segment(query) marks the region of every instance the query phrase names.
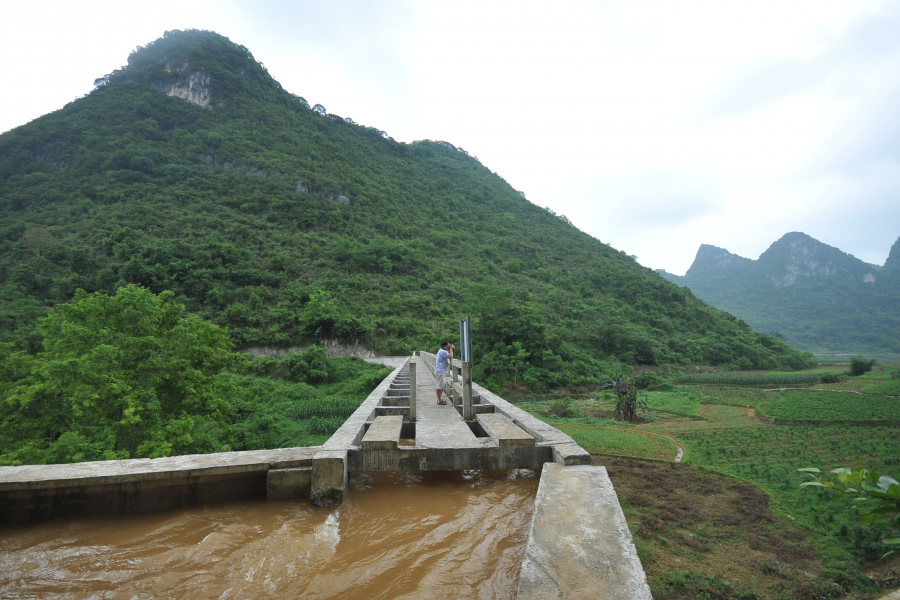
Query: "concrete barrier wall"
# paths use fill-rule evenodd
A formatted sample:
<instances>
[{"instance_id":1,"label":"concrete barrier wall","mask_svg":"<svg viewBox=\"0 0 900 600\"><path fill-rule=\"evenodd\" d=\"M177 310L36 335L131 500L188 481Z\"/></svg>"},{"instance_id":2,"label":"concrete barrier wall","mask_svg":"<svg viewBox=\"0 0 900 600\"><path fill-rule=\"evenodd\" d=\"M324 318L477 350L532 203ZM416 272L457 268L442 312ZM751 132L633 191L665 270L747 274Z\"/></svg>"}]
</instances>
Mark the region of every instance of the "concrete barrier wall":
<instances>
[{"instance_id":1,"label":"concrete barrier wall","mask_svg":"<svg viewBox=\"0 0 900 600\"><path fill-rule=\"evenodd\" d=\"M90 462L58 465L34 465L15 467L0 467L0 522L24 522L44 520L59 516L122 513L161 509L213 501L259 498L267 497L267 479L270 470L303 468L310 469L312 458L320 447L303 447L283 449L182 456L164 458Z\"/></svg>"},{"instance_id":2,"label":"concrete barrier wall","mask_svg":"<svg viewBox=\"0 0 900 600\"><path fill-rule=\"evenodd\" d=\"M542 472L525 554L522 563L517 600L583 599L604 600L653 600L649 587L615 491L604 467L581 465L570 467L548 462Z\"/></svg>"}]
</instances>

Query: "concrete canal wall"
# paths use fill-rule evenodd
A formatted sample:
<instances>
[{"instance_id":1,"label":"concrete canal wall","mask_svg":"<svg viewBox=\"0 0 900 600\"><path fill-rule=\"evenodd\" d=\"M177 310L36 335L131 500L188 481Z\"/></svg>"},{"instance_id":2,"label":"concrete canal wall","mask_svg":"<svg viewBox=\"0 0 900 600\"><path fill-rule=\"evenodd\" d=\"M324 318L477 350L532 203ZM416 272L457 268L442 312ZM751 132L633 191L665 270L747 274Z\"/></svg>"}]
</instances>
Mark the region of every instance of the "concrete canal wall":
<instances>
[{"instance_id":1,"label":"concrete canal wall","mask_svg":"<svg viewBox=\"0 0 900 600\"><path fill-rule=\"evenodd\" d=\"M22 522L39 521L62 516L123 513L162 509L214 501L266 497L270 477L277 481L270 495L280 497L283 488L296 490L296 497L308 497L312 459L319 448L295 448L170 457L164 458L90 462L71 464L0 467L0 522Z\"/></svg>"}]
</instances>

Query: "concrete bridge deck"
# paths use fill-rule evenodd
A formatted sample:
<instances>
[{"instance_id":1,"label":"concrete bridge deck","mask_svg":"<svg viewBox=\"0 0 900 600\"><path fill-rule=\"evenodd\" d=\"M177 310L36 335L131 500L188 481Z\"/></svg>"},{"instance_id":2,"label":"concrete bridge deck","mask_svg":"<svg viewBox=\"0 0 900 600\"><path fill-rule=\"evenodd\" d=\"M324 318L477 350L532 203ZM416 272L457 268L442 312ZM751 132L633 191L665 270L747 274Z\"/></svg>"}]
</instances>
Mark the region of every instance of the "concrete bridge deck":
<instances>
[{"instance_id":1,"label":"concrete bridge deck","mask_svg":"<svg viewBox=\"0 0 900 600\"><path fill-rule=\"evenodd\" d=\"M424 361L415 361L416 377L416 411L415 444L417 448L449 449L472 448L480 445L479 440L463 419L459 411L448 402L446 405L438 405L436 399L435 378Z\"/></svg>"}]
</instances>

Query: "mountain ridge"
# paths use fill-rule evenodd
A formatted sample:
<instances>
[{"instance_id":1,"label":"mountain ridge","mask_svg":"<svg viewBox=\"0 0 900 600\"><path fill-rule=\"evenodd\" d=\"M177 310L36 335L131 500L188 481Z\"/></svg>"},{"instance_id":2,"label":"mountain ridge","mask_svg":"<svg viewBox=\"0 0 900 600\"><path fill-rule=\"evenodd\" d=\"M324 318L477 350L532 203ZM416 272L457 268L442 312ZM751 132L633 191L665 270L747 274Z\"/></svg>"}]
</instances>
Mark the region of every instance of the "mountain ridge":
<instances>
[{"instance_id":1,"label":"mountain ridge","mask_svg":"<svg viewBox=\"0 0 900 600\"><path fill-rule=\"evenodd\" d=\"M895 292L900 281L900 238L894 243L884 266L872 265L801 232L789 232L775 242L755 260L737 257L726 250L702 244L694 262L683 277L660 270L656 271L668 280L691 289L700 298L747 321L753 328L780 333L788 341L807 351L845 353L863 352L886 353L900 352L900 346L891 332L900 327L900 303Z\"/></svg>"},{"instance_id":2,"label":"mountain ridge","mask_svg":"<svg viewBox=\"0 0 900 600\"><path fill-rule=\"evenodd\" d=\"M443 141L396 142L379 129L361 126L284 90L245 48L213 32L172 32L131 54L125 67L97 80L95 91L60 110L0 136L0 294L8 308L0 323L0 340L26 346L40 312L72 297L76 288L108 293L133 282L155 291L172 290L189 311L227 327L236 347L301 345L339 339L387 354L404 354L455 334L457 320L469 312L475 317L476 356L481 380L500 383L514 378L536 387L595 381L610 354L632 365L701 362L727 365L801 367L811 358L707 305L549 211L531 203L467 152Z\"/></svg>"}]
</instances>

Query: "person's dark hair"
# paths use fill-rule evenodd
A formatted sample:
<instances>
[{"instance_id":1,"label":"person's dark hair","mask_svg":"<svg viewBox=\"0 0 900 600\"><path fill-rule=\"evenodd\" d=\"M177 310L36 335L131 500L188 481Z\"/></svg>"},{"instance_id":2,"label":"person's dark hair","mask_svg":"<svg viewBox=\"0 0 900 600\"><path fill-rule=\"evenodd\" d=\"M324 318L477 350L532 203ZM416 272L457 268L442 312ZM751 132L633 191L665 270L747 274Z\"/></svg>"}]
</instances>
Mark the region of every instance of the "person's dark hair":
<instances>
[{"instance_id":1,"label":"person's dark hair","mask_svg":"<svg viewBox=\"0 0 900 600\"><path fill-rule=\"evenodd\" d=\"M445 348L450 344L449 340L443 340L442 342L441 340L440 346L441 348Z\"/></svg>"}]
</instances>

